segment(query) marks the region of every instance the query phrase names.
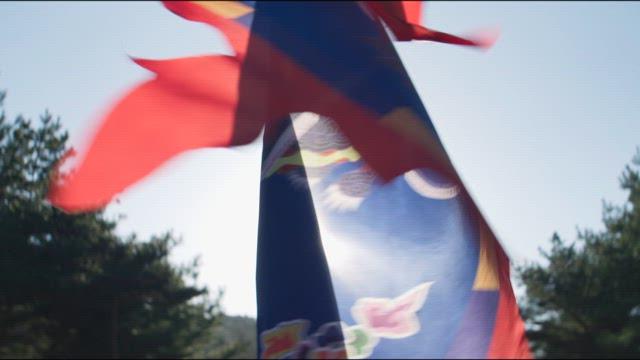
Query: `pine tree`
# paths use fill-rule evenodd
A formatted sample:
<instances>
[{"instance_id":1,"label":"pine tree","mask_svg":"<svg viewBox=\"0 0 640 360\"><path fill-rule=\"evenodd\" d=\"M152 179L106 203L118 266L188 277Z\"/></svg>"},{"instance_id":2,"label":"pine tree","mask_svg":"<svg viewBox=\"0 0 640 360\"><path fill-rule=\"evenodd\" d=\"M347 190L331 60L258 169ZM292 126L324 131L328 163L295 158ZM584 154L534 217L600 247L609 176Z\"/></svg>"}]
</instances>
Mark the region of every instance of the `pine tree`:
<instances>
[{"instance_id":1,"label":"pine tree","mask_svg":"<svg viewBox=\"0 0 640 360\"><path fill-rule=\"evenodd\" d=\"M116 222L107 218L103 211L71 215L52 207L45 199L53 167L67 151L67 135L57 118L46 112L36 124L20 116L10 122L3 110L4 92L0 96L0 357L94 358L117 357L155 358L162 357L186 357L199 351L196 347L206 342L219 320L219 296L212 300L206 289L186 284L197 277L197 263L177 267L168 261L169 253L179 242L170 232L145 241L138 240L134 234L124 239L115 234ZM59 181L64 181L64 175L59 175Z\"/></svg>"},{"instance_id":2,"label":"pine tree","mask_svg":"<svg viewBox=\"0 0 640 360\"><path fill-rule=\"evenodd\" d=\"M635 358L640 357L640 173L640 148L631 165L627 166L620 179L620 185L628 194L627 202L620 206L605 204L603 214L604 231L583 230L578 233L576 242L566 243L556 233L551 240L552 246L549 252L541 252L549 265L527 264L518 269L520 279L526 287L526 298L522 303L522 312L529 326L528 336L538 356L570 358L587 358L616 357Z\"/></svg>"}]
</instances>

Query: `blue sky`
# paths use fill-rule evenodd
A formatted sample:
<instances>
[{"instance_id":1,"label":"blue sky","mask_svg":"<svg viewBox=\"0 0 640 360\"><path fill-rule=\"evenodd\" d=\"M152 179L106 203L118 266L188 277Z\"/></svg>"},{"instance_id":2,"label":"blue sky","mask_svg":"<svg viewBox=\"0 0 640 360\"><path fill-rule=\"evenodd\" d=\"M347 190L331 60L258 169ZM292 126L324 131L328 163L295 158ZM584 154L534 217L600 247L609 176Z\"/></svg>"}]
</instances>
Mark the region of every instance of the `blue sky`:
<instances>
[{"instance_id":1,"label":"blue sky","mask_svg":"<svg viewBox=\"0 0 640 360\"><path fill-rule=\"evenodd\" d=\"M577 227L600 229L602 199L621 204L625 197L616 180L640 144L640 22L640 2L436 2L426 4L423 20L435 29L461 34L481 27L500 26L502 36L488 53L435 43L401 43L396 46L459 173L514 261L539 260L537 247L546 247L553 231L571 240ZM124 3L120 2L1 2L0 7L0 89L7 89L6 109L11 117L20 113L35 119L45 108L60 116L72 135L71 143L81 148L96 119L127 87L150 76L127 59L127 55L152 58L165 58L208 53L230 52L219 33L205 26L180 19L155 2ZM175 262L186 262L195 255L202 257L200 283L226 289L224 308L232 314L255 314L254 266L257 228L260 142L239 148L199 150L183 154L119 197L119 201L108 208L109 215L126 214L118 230L124 234L135 230L143 237L171 229L184 240L174 255Z\"/></svg>"}]
</instances>

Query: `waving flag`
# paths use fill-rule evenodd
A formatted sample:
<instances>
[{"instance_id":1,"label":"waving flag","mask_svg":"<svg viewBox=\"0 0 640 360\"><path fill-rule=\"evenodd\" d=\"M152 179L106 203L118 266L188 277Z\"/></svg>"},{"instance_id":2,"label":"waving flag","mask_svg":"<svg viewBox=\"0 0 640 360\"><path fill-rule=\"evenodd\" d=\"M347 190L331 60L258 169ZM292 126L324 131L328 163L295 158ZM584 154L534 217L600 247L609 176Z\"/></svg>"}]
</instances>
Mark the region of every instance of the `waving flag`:
<instances>
[{"instance_id":1,"label":"waving flag","mask_svg":"<svg viewBox=\"0 0 640 360\"><path fill-rule=\"evenodd\" d=\"M105 206L112 197L182 151L196 148L246 144L265 127L262 171L257 276L259 353L262 358L472 357L526 357L530 355L510 283L508 259L461 182L383 26L398 40L422 39L472 46L488 46L492 38L467 39L428 29L419 24L419 2L164 2L165 7L182 17L214 26L224 33L236 53L232 56L205 56L165 60L134 59L136 63L155 73L155 77L131 90L106 116L78 167L65 182L54 182L50 196L53 203L71 212Z\"/></svg>"},{"instance_id":2,"label":"waving flag","mask_svg":"<svg viewBox=\"0 0 640 360\"><path fill-rule=\"evenodd\" d=\"M259 5L263 9L257 12L252 1L165 1L165 7L184 18L214 26L224 33L234 51L234 56L202 56L163 60L133 59L137 64L154 73L156 77L133 88L105 115L79 165L64 184L55 184L50 191L51 202L68 211L82 211L104 206L117 194L147 175L175 155L196 148L241 145L254 140L265 123L278 121L291 112L311 111L332 117L379 175L388 180L414 167L429 165L451 175L450 166L434 149L438 148L433 139L422 136L414 137L415 120L397 120L414 117L400 108L392 108L388 97L406 86L395 73L403 67L399 62L375 56L389 46L366 32L361 19L351 16L356 13L367 14L366 22L378 16L389 21L392 30L403 40L414 38L459 43L458 38L429 30L418 25L419 2L333 4L331 9L345 21L338 27L313 22L319 18L313 13L318 4L305 4L304 10L294 15L292 4L275 2ZM325 28L314 38L304 38L298 28L281 27L281 17L293 17L316 28ZM386 83L386 88L368 89L374 76L379 84ZM464 45L485 46L486 42L465 41ZM260 24L253 24L254 14L262 13Z\"/></svg>"},{"instance_id":3,"label":"waving flag","mask_svg":"<svg viewBox=\"0 0 640 360\"><path fill-rule=\"evenodd\" d=\"M335 358L348 354L349 358L524 358L530 355L509 278L509 262L499 244L463 187L450 182L428 168L414 169L386 184L373 173L331 119L310 113L294 114L288 124L266 129L263 157L258 262L258 300L261 355L265 358L288 356L292 358Z\"/></svg>"}]
</instances>

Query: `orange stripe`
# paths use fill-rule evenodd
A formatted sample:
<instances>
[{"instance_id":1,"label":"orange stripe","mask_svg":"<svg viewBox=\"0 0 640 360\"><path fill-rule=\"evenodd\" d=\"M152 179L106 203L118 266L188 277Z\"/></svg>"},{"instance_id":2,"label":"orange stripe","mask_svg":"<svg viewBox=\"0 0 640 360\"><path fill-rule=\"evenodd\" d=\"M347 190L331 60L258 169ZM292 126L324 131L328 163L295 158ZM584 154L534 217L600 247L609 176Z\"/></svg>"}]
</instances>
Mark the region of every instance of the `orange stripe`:
<instances>
[{"instance_id":1,"label":"orange stripe","mask_svg":"<svg viewBox=\"0 0 640 360\"><path fill-rule=\"evenodd\" d=\"M216 15L229 19L230 18L237 18L241 16L245 15L253 11L252 7L245 5L237 1L193 1L193 3L197 4L212 12Z\"/></svg>"},{"instance_id":2,"label":"orange stripe","mask_svg":"<svg viewBox=\"0 0 640 360\"><path fill-rule=\"evenodd\" d=\"M497 268L497 262L495 250L495 239L488 228L482 220L479 231L480 241L479 258L475 281L474 280L473 290L490 291L498 290L500 287L500 283Z\"/></svg>"}]
</instances>

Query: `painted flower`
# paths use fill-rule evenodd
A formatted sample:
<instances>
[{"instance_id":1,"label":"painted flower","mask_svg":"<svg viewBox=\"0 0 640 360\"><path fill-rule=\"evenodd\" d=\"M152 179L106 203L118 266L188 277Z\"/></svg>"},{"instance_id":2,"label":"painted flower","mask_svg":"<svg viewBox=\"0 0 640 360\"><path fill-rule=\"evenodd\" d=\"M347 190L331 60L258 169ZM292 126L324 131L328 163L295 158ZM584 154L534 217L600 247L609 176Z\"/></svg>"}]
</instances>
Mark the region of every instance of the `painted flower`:
<instances>
[{"instance_id":1,"label":"painted flower","mask_svg":"<svg viewBox=\"0 0 640 360\"><path fill-rule=\"evenodd\" d=\"M421 309L425 301L432 283L433 282L425 282L415 287L401 295L393 299L387 298L364 298L358 299L352 309L352 315L357 322L374 335L379 337L394 338L403 338L416 334L420 329L420 324L415 312Z\"/></svg>"}]
</instances>

